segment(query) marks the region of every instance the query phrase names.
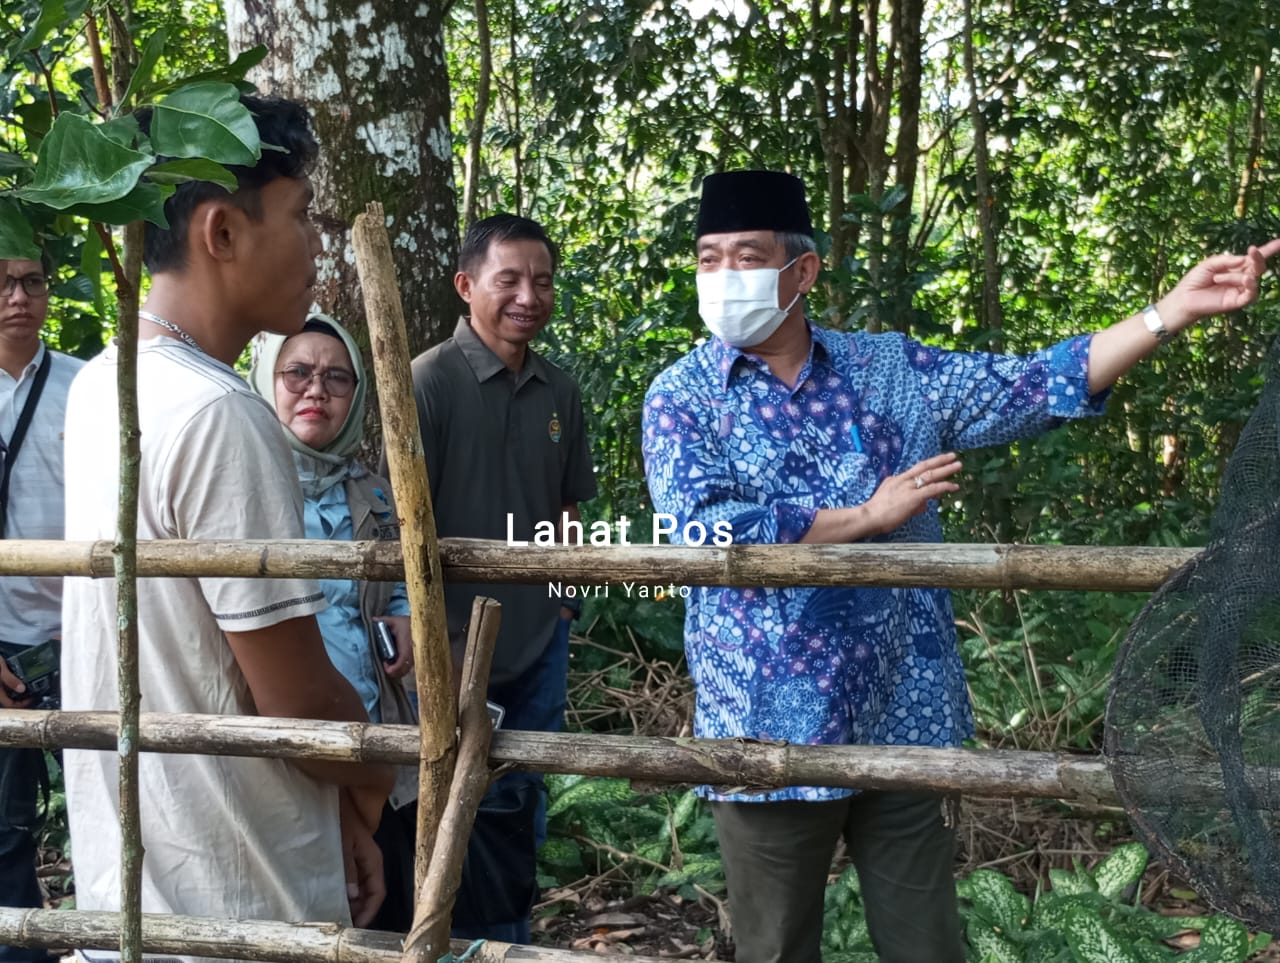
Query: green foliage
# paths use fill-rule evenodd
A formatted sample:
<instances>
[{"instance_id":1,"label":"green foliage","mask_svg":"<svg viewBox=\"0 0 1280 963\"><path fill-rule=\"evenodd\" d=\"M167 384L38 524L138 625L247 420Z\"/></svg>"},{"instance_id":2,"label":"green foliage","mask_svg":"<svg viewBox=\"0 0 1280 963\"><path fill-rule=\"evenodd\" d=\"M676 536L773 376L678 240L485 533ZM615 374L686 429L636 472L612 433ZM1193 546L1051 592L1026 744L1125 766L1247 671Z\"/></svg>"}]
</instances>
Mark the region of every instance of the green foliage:
<instances>
[{"instance_id":1,"label":"green foliage","mask_svg":"<svg viewBox=\"0 0 1280 963\"><path fill-rule=\"evenodd\" d=\"M689 790L640 795L634 792L625 780L555 775L549 775L548 839L539 852L540 884L547 887L576 880L586 872L596 876L609 871L630 880L638 891L646 892L658 887L672 888L691 900L703 892L722 892L724 884L713 822L708 807Z\"/></svg>"},{"instance_id":2,"label":"green foliage","mask_svg":"<svg viewBox=\"0 0 1280 963\"><path fill-rule=\"evenodd\" d=\"M216 164L253 166L262 154L257 129L249 112L239 101L240 91L232 84L204 82L184 86L155 104L150 136L155 152L173 157L205 159ZM225 181L227 174L224 170L218 179Z\"/></svg>"},{"instance_id":3,"label":"green foliage","mask_svg":"<svg viewBox=\"0 0 1280 963\"><path fill-rule=\"evenodd\" d=\"M1142 844L1132 843L1117 848L1091 871L1077 864L1073 871L1050 870L1051 888L1039 894L1034 903L1015 891L1005 876L981 869L957 883L972 960L994 959L1006 963L1145 963L1173 958L1176 954L1163 940L1186 931L1201 931L1200 947L1176 956L1180 959L1241 963L1271 942L1265 933L1251 941L1244 926L1223 916L1169 918L1154 913L1126 894L1138 887L1149 856Z\"/></svg>"},{"instance_id":4,"label":"green foliage","mask_svg":"<svg viewBox=\"0 0 1280 963\"><path fill-rule=\"evenodd\" d=\"M0 3L11 24L26 25L0 42L8 68L0 79L0 257L37 258L42 246L54 257L55 269L48 336L51 345L85 357L99 349L112 322L115 286L102 280L113 273L97 225L120 225L144 219L164 226L163 203L178 183L207 179L233 191L236 182L223 163L253 163L262 150L250 115L237 101L246 71L266 55L264 47L245 52L231 65L225 64L226 42L220 31L218 4L159 5L147 0L134 4L126 29L146 39L122 101L109 111L100 103L81 18L104 15L81 2ZM129 112L143 105L157 108L152 138L143 137ZM157 153L182 159L158 164Z\"/></svg>"}]
</instances>

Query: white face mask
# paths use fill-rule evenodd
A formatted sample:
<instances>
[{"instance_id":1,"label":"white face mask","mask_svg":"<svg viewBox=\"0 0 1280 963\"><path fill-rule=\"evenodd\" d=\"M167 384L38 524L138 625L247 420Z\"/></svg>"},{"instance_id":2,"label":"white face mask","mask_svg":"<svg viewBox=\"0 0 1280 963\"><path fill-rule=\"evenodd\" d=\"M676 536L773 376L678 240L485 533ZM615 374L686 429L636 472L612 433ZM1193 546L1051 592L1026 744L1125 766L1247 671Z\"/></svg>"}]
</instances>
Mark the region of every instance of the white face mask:
<instances>
[{"instance_id":1,"label":"white face mask","mask_svg":"<svg viewBox=\"0 0 1280 963\"><path fill-rule=\"evenodd\" d=\"M727 344L740 348L751 347L764 341L776 331L800 297L799 290L786 307L778 307L778 284L780 273L795 263L794 259L779 269L765 268L744 271L727 269L696 275L700 316L711 332Z\"/></svg>"}]
</instances>

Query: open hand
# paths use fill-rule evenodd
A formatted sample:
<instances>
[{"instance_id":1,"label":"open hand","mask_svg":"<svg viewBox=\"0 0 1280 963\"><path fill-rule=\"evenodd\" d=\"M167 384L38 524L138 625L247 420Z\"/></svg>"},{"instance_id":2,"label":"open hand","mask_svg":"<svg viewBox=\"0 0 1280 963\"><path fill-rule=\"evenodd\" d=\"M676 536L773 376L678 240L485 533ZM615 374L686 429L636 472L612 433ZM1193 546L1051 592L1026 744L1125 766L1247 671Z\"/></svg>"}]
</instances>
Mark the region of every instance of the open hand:
<instances>
[{"instance_id":1,"label":"open hand","mask_svg":"<svg viewBox=\"0 0 1280 963\"><path fill-rule=\"evenodd\" d=\"M1190 270L1167 295L1157 303L1157 311L1171 334L1182 330L1201 318L1243 309L1257 300L1260 277L1267 268L1267 259L1280 252L1280 239L1275 239L1260 247L1250 246L1246 254L1239 255L1225 254L1206 258Z\"/></svg>"},{"instance_id":2,"label":"open hand","mask_svg":"<svg viewBox=\"0 0 1280 963\"><path fill-rule=\"evenodd\" d=\"M883 481L866 504L881 533L893 531L909 519L924 512L929 501L959 490L959 486L948 479L961 470L962 464L955 453L944 453L918 462L901 474L890 476Z\"/></svg>"}]
</instances>

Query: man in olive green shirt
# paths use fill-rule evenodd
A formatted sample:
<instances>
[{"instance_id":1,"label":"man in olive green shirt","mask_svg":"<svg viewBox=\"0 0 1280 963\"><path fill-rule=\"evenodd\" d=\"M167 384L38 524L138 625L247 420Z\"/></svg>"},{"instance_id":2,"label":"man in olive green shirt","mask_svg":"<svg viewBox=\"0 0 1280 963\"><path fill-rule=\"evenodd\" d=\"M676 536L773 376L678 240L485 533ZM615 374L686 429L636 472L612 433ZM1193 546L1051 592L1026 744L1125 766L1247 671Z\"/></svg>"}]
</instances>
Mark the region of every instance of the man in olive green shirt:
<instances>
[{"instance_id":1,"label":"man in olive green shirt","mask_svg":"<svg viewBox=\"0 0 1280 963\"><path fill-rule=\"evenodd\" d=\"M579 520L578 503L597 494L579 389L569 376L528 347L550 318L554 303L553 278L559 254L540 223L502 213L477 222L464 238L454 287L470 308L470 317L460 319L453 337L414 359L413 378L438 536L532 541L536 524ZM565 706L570 612L546 585L445 584L450 639L460 642L476 594L494 597L503 605L488 698L505 708L504 728L534 731L559 731ZM529 913L536 895L535 852L545 832L545 805L540 774L514 771L491 787L476 821L454 917L454 936L529 943Z\"/></svg>"}]
</instances>

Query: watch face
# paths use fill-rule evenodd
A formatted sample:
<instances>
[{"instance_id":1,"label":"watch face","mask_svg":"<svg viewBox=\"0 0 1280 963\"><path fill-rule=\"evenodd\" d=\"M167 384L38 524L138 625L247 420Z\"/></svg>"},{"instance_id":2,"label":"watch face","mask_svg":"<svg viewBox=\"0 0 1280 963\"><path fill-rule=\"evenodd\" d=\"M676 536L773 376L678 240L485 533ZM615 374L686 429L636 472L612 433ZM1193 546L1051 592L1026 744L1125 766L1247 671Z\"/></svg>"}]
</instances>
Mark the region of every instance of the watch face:
<instances>
[{"instance_id":1,"label":"watch face","mask_svg":"<svg viewBox=\"0 0 1280 963\"><path fill-rule=\"evenodd\" d=\"M1170 332L1166 329L1156 309L1153 305L1149 305L1142 311L1142 318L1148 330L1162 343L1168 340L1171 336Z\"/></svg>"}]
</instances>

